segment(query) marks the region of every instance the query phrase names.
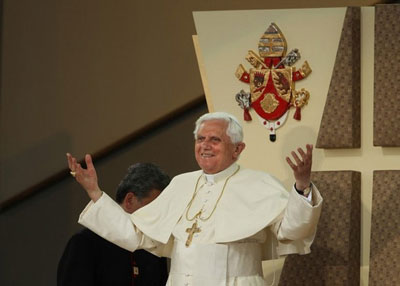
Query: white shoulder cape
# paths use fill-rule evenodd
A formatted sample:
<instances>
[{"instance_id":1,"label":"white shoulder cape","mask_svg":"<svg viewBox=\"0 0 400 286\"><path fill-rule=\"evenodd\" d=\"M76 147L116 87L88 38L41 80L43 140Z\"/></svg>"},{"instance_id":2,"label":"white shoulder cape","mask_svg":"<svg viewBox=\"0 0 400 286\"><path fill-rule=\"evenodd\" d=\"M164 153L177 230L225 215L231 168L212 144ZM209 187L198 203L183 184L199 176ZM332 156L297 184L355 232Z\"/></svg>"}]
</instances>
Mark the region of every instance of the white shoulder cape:
<instances>
[{"instance_id":1,"label":"white shoulder cape","mask_svg":"<svg viewBox=\"0 0 400 286\"><path fill-rule=\"evenodd\" d=\"M249 237L275 222L282 216L288 201L289 194L279 181L272 176L263 172L246 169L240 169L228 182L226 189L220 201L214 214L216 223L215 232L216 243L231 242ZM196 182L200 176L205 176L201 170L183 174L176 176L158 198L151 203L135 212L131 216L132 221L141 231L152 239L163 243L167 243L178 221L184 213L192 197ZM235 164L229 168L239 166Z\"/></svg>"}]
</instances>

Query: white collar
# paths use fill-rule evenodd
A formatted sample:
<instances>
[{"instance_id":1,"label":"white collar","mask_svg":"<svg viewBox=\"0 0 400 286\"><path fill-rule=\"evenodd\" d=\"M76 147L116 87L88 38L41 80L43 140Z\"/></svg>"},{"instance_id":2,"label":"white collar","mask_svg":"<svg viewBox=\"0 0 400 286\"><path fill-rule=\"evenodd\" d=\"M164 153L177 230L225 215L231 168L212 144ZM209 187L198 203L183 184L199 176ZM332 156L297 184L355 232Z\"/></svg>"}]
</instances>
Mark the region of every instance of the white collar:
<instances>
[{"instance_id":1,"label":"white collar","mask_svg":"<svg viewBox=\"0 0 400 286\"><path fill-rule=\"evenodd\" d=\"M239 167L238 164L234 163L222 171L215 174L207 174L203 172L206 182L211 184L218 183L218 181L223 180L233 174L237 169Z\"/></svg>"}]
</instances>

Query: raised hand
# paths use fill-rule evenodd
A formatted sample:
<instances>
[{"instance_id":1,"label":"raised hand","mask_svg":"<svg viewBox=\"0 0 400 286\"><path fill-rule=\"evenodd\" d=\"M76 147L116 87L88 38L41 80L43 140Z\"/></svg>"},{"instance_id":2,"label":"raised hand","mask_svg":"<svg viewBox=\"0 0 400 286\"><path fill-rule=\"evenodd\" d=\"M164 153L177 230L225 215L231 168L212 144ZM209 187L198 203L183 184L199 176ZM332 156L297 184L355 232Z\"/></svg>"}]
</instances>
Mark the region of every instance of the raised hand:
<instances>
[{"instance_id":1,"label":"raised hand","mask_svg":"<svg viewBox=\"0 0 400 286\"><path fill-rule=\"evenodd\" d=\"M306 148L306 152L301 148L296 149L300 155L300 158L295 151L292 151L291 154L295 162L295 164L289 157L285 157L287 162L293 171L296 182L296 188L299 190L303 190L309 186L311 181L311 177L312 155L313 145L307 143Z\"/></svg>"},{"instance_id":2,"label":"raised hand","mask_svg":"<svg viewBox=\"0 0 400 286\"><path fill-rule=\"evenodd\" d=\"M85 160L87 169L82 168L80 164L77 162L76 158L69 153L66 154L69 168L71 171L71 175L75 177L76 181L84 188L91 199L95 202L101 197L102 193L100 189L99 189L96 171L93 164L91 156L89 154L85 155Z\"/></svg>"}]
</instances>

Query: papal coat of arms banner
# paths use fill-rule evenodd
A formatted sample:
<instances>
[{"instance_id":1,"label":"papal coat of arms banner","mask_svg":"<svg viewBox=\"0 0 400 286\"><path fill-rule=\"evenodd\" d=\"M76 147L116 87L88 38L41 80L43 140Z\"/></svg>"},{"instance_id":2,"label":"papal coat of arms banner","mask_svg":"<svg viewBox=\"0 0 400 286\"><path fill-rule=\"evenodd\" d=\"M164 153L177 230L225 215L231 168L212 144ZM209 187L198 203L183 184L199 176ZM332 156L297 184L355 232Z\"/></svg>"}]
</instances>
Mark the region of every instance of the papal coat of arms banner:
<instances>
[{"instance_id":1,"label":"papal coat of arms banner","mask_svg":"<svg viewBox=\"0 0 400 286\"><path fill-rule=\"evenodd\" d=\"M310 95L308 91L303 88L298 91L294 89L295 82L305 78L311 73L311 68L306 60L298 71L294 65L300 58L300 54L298 49L293 49L286 55L287 43L283 34L279 28L275 23L271 23L259 40L258 47L258 54L250 50L245 58L252 66L248 71L241 63L238 67L235 74L239 80L249 85L250 89L249 92L242 90L236 94L236 99L240 106L244 111L244 120L251 121L250 108L253 108L261 122L270 132L270 141L274 142L276 139L276 129L282 126L286 120L290 107L296 107L294 117L297 121L301 119L301 108L308 103Z\"/></svg>"}]
</instances>

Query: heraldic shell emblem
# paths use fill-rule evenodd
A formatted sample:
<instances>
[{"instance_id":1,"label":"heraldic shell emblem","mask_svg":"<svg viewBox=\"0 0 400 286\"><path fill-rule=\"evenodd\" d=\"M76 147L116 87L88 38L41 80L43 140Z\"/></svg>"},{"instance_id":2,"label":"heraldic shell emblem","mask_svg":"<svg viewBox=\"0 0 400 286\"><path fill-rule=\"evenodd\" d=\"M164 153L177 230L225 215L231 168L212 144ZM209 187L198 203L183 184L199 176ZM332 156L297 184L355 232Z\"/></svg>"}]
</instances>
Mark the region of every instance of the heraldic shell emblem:
<instances>
[{"instance_id":1,"label":"heraldic shell emblem","mask_svg":"<svg viewBox=\"0 0 400 286\"><path fill-rule=\"evenodd\" d=\"M259 55L250 50L245 58L252 66L248 72L241 63L234 74L239 80L250 85L250 93L241 90L236 96L236 100L241 108L244 110L244 121L251 121L250 108L254 109L261 122L270 131L270 141L274 142L276 139L276 130L283 125L287 118L290 107L295 107L294 119L301 120L301 108L308 103L309 97L309 92L304 89L296 91L293 84L297 81L307 77L312 71L306 60L298 71L293 64L301 58L298 49L293 49L286 56L287 45L286 40L279 28L275 23L271 24L261 37L258 46Z\"/></svg>"}]
</instances>

